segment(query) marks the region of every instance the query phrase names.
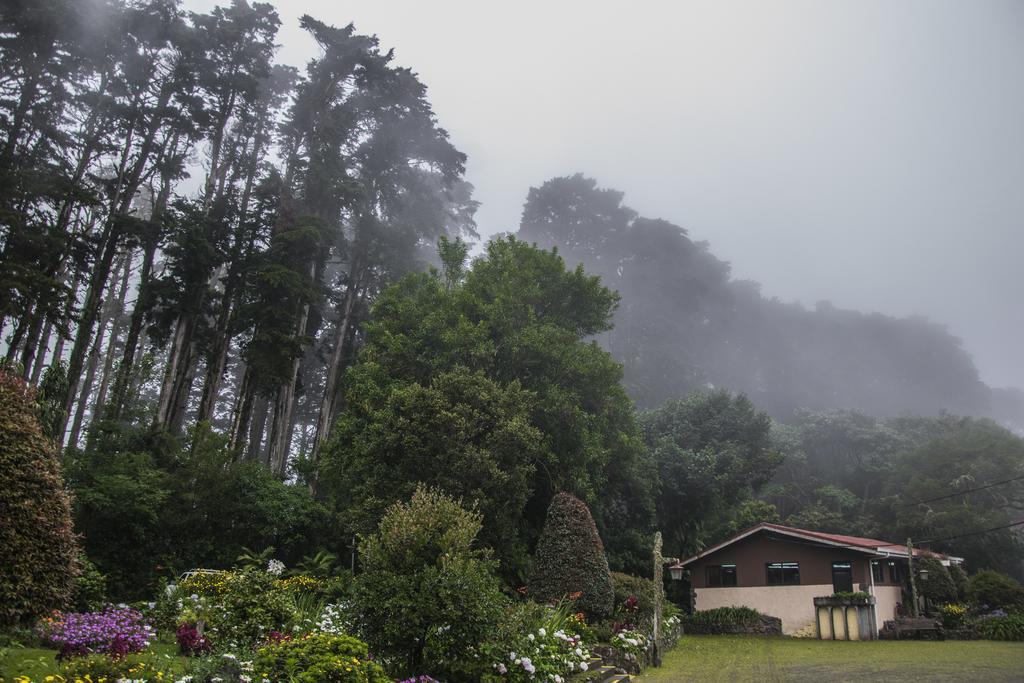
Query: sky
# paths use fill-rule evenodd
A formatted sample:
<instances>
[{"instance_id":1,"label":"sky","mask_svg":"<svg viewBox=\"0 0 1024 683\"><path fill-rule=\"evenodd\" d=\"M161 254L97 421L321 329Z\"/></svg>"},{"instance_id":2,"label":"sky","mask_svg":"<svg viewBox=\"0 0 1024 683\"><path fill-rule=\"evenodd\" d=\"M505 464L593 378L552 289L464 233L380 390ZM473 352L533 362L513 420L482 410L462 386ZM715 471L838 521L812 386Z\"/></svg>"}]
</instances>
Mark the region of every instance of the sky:
<instances>
[{"instance_id":1,"label":"sky","mask_svg":"<svg viewBox=\"0 0 1024 683\"><path fill-rule=\"evenodd\" d=\"M481 235L516 231L527 189L555 176L582 172L626 193L625 202L645 216L673 221L732 265L734 277L760 281L764 295L812 306L823 299L841 307L901 316L919 314L944 324L963 341L988 385L1024 387L1024 42L1024 0L647 1L562 0L499 2L480 0L374 0L370 2L274 0L283 21L279 61L302 68L318 49L297 26L303 12L337 26L353 22L360 33L374 34L426 83L435 112L457 147L468 154L467 175L482 205L477 215ZM186 8L205 11L228 0L184 0Z\"/></svg>"}]
</instances>

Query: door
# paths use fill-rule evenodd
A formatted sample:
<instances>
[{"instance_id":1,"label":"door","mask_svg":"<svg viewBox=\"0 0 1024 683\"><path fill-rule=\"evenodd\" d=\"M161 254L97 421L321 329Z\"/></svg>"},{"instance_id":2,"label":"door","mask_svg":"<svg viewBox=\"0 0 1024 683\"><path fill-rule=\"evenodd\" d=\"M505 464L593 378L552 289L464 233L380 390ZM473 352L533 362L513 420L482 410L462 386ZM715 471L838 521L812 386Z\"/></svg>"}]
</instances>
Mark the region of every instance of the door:
<instances>
[{"instance_id":1,"label":"door","mask_svg":"<svg viewBox=\"0 0 1024 683\"><path fill-rule=\"evenodd\" d=\"M832 576L834 592L839 593L848 593L853 592L853 586L852 567L850 562L832 562Z\"/></svg>"}]
</instances>

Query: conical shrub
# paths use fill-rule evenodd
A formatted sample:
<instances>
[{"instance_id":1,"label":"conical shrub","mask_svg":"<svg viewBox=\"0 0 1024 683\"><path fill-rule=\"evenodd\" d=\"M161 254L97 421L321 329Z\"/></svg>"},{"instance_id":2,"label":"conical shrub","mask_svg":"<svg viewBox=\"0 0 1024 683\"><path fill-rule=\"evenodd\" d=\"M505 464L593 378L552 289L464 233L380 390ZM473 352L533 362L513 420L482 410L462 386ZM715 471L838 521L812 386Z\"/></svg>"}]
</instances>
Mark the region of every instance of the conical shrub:
<instances>
[{"instance_id":1,"label":"conical shrub","mask_svg":"<svg viewBox=\"0 0 1024 683\"><path fill-rule=\"evenodd\" d=\"M534 570L530 583L530 595L539 601L547 602L578 594L577 605L592 619L601 619L612 614L614 595L613 586L603 545L590 512L585 503L574 496L564 492L556 495L550 505L544 527L536 548Z\"/></svg>"},{"instance_id":2,"label":"conical shrub","mask_svg":"<svg viewBox=\"0 0 1024 683\"><path fill-rule=\"evenodd\" d=\"M33 393L20 379L0 367L0 628L24 623L51 610L66 607L72 595L79 551L72 528L70 497L65 489L55 444L43 434Z\"/></svg>"}]
</instances>

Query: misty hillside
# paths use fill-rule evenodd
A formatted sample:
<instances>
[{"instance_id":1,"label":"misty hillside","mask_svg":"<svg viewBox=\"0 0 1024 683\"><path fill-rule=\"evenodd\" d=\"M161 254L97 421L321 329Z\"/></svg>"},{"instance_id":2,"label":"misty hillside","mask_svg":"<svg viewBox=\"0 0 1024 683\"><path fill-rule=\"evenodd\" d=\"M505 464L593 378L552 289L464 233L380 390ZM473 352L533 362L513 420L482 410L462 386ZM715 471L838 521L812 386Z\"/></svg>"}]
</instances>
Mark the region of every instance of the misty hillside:
<instances>
[{"instance_id":1,"label":"misty hillside","mask_svg":"<svg viewBox=\"0 0 1024 683\"><path fill-rule=\"evenodd\" d=\"M762 296L758 282L730 279L730 264L716 257L707 243L691 241L685 229L664 220L645 218L623 203L623 192L599 187L596 181L580 174L552 179L529 191L518 236L546 247L556 247L570 265L581 264L622 295L614 328L599 339L625 367L625 385L641 408L652 408L695 391L712 387L746 392L756 404L780 420L791 419L795 409L857 409L873 415L890 416L906 413L933 415L940 412L991 417L1018 428L1024 423L1024 393L1014 389L992 389L982 382L970 354L944 326L920 317L898 318L837 308L824 301L812 309ZM865 277L870 277L871 265L865 263Z\"/></svg>"}]
</instances>

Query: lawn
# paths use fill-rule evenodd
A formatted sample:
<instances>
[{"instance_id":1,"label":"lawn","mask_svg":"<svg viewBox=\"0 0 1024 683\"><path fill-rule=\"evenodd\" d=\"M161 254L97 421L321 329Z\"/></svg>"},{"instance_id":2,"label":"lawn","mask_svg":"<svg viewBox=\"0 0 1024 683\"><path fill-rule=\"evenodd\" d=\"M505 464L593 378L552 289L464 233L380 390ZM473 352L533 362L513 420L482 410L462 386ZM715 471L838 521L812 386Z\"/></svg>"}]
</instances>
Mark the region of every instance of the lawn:
<instances>
[{"instance_id":1,"label":"lawn","mask_svg":"<svg viewBox=\"0 0 1024 683\"><path fill-rule=\"evenodd\" d=\"M60 674L60 668L55 658L56 649L8 647L0 649L0 682L9 683L14 680L16 676L28 676L34 681L43 681L47 675ZM171 656L183 664L185 659L177 656L178 649L176 644L162 641L158 641L152 645L151 651L161 656Z\"/></svg>"},{"instance_id":2,"label":"lawn","mask_svg":"<svg viewBox=\"0 0 1024 683\"><path fill-rule=\"evenodd\" d=\"M682 681L802 681L819 683L825 681L895 680L940 682L957 681L978 681L995 682L1024 681L1024 643L981 641L905 641L837 642L802 639L729 636L684 636L673 650L666 654L661 669L650 669L637 679L642 683L663 683Z\"/></svg>"}]
</instances>

